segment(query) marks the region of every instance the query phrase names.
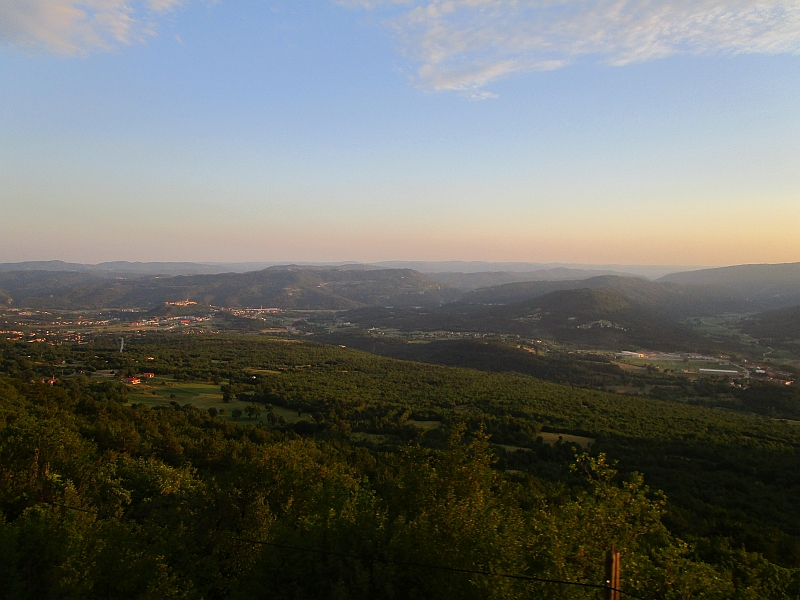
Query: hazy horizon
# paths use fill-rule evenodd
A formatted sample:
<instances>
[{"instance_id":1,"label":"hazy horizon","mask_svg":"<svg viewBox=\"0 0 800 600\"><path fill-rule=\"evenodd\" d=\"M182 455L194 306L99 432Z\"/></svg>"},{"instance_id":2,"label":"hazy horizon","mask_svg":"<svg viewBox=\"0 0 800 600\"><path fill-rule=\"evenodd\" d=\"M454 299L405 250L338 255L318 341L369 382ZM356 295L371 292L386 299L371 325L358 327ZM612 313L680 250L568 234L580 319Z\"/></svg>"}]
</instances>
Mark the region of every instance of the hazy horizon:
<instances>
[{"instance_id":1,"label":"hazy horizon","mask_svg":"<svg viewBox=\"0 0 800 600\"><path fill-rule=\"evenodd\" d=\"M363 265L372 267L391 269L396 268L413 269L425 274L452 273L473 274L495 272L524 273L565 271L558 278L568 278L571 271L577 278L584 277L591 273L629 275L655 279L674 273L719 267L704 265L657 265L635 264L567 263L468 261L455 260L443 261L409 261L395 260L370 262L358 261L153 261L102 261L85 263L55 260L0 262L0 271L29 270L73 270L78 267L89 268L107 271L172 275L181 274L211 274L229 271L242 273L280 266L296 265L302 267L334 267Z\"/></svg>"},{"instance_id":2,"label":"hazy horizon","mask_svg":"<svg viewBox=\"0 0 800 600\"><path fill-rule=\"evenodd\" d=\"M715 268L757 263L744 263L717 265L694 265L635 263L626 264L618 263L597 263L518 261L497 261L452 259L436 260L404 260L400 259L368 261L362 260L304 260L298 259L276 260L237 260L231 261L209 260L163 260L105 259L90 261L76 261L57 258L1 261L2 265L42 263L61 263L93 266L118 263L125 264L158 264L243 265L266 265L270 266L287 265L330 266L353 265L378 265L393 268L394 264L445 265L462 266L470 269L496 265L518 269L530 267L543 268L583 268L587 269L597 267L670 267L693 269Z\"/></svg>"}]
</instances>

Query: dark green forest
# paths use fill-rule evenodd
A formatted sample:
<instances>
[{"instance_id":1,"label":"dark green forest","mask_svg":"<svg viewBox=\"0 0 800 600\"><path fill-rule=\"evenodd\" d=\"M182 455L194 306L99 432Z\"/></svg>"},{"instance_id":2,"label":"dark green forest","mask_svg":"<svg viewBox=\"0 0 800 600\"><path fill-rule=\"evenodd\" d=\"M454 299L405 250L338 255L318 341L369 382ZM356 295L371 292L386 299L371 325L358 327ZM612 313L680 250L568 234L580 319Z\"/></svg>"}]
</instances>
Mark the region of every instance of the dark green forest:
<instances>
[{"instance_id":1,"label":"dark green forest","mask_svg":"<svg viewBox=\"0 0 800 600\"><path fill-rule=\"evenodd\" d=\"M756 314L742 319L738 325L742 331L769 344L780 345L796 349L800 341L800 306L792 306Z\"/></svg>"},{"instance_id":2,"label":"dark green forest","mask_svg":"<svg viewBox=\"0 0 800 600\"><path fill-rule=\"evenodd\" d=\"M583 347L614 349L625 347L635 347L708 351L718 346L715 341L699 335L668 313L635 301L614 289L585 289L555 291L535 299L497 305L487 304L450 303L440 307L363 307L341 313L342 317L365 328L373 326L393 328L403 332L422 331L446 331L506 334L532 338L543 337Z\"/></svg>"},{"instance_id":3,"label":"dark green forest","mask_svg":"<svg viewBox=\"0 0 800 600\"><path fill-rule=\"evenodd\" d=\"M607 391L622 387L629 388L638 395L647 395L653 398L792 420L800 419L800 387L782 385L753 379L740 387L732 386L728 379L690 378L684 374L664 371L652 368L644 372L625 371L608 356L595 351L539 353L515 338L461 339L440 340L423 343L355 331L329 334L320 336L326 342L359 349L383 356L450 366L456 366L492 372L525 374L543 380L574 386Z\"/></svg>"},{"instance_id":4,"label":"dark green forest","mask_svg":"<svg viewBox=\"0 0 800 600\"><path fill-rule=\"evenodd\" d=\"M0 597L7 598L529 598L598 598L600 589L509 578L504 574L601 585L606 551L613 545L623 553L622 590L644 598L800 598L800 479L797 456L800 426L790 422L639 396L627 396L547 382L521 373L499 373L397 360L333 345L259 337L150 334L130 339L123 354L112 337L77 346L0 342ZM248 418L153 396L152 402L117 378L145 371L175 382L203 382L220 390L219 408L234 400L256 407ZM547 434L586 436L596 441L587 449L569 442L544 443ZM271 414L279 409L297 411L296 421L252 419L255 410ZM483 574L438 570L434 567L479 571Z\"/></svg>"}]
</instances>

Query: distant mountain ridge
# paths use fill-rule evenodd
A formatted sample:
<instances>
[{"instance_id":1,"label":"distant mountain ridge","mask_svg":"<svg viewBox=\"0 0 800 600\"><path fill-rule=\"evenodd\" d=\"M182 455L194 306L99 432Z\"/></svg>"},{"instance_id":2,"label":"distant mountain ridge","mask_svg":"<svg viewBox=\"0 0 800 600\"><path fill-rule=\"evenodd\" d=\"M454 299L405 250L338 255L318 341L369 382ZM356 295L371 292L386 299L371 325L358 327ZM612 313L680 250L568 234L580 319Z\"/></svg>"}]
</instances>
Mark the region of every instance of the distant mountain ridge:
<instances>
[{"instance_id":1,"label":"distant mountain ridge","mask_svg":"<svg viewBox=\"0 0 800 600\"><path fill-rule=\"evenodd\" d=\"M742 322L741 331L756 333L761 337L792 343L800 325L797 321L800 302L800 264L781 265L750 265L675 274L657 281L616 275L604 275L582 279L516 282L482 288L465 293L457 303L426 310L360 308L347 314L353 322L397 328L405 331L432 330L511 334L548 337L564 342L609 348L634 347L652 347L694 350L713 347L714 340L695 333L685 322L687 318L751 313L777 307L785 308L760 313Z\"/></svg>"},{"instance_id":2,"label":"distant mountain ridge","mask_svg":"<svg viewBox=\"0 0 800 600\"><path fill-rule=\"evenodd\" d=\"M776 308L800 304L800 262L777 264L750 264L669 274L657 281L700 286L714 286L740 296L754 309Z\"/></svg>"},{"instance_id":3,"label":"distant mountain ridge","mask_svg":"<svg viewBox=\"0 0 800 600\"><path fill-rule=\"evenodd\" d=\"M509 304L533 299L558 291L586 289L606 289L618 291L631 300L656 311L675 317L710 315L726 312L746 311L748 304L740 295L714 286L692 286L663 282L654 282L639 278L606 275L579 280L523 282L502 285L477 290L463 295L460 301L473 304Z\"/></svg>"},{"instance_id":4,"label":"distant mountain ridge","mask_svg":"<svg viewBox=\"0 0 800 600\"><path fill-rule=\"evenodd\" d=\"M580 280L603 275L620 275L625 276L626 274L613 271L593 269L576 269L561 267L525 272L513 272L509 271L465 273L459 272L443 272L427 273L429 277L455 287L464 292L473 291L477 289L511 283L534 281Z\"/></svg>"},{"instance_id":5,"label":"distant mountain ridge","mask_svg":"<svg viewBox=\"0 0 800 600\"><path fill-rule=\"evenodd\" d=\"M650 265L597 265L558 263L461 261L382 261L374 263L360 263L356 261L335 262L306 262L296 263L296 267L314 269L348 268L399 269L412 269L427 275L443 273L541 273L536 279L565 279L570 277L567 272L572 271L575 278L584 277L583 270L593 275L614 274L645 277L653 279L672 273L680 272L701 267ZM291 265L282 261L263 262L144 262L112 261L88 264L50 260L46 261L29 261L10 263L0 263L0 272L17 271L70 271L81 272L153 275L214 274L232 272L241 273L273 268L283 268ZM509 281L491 281L484 285L495 285ZM534 280L525 275L523 280ZM556 274L563 270L563 276Z\"/></svg>"},{"instance_id":6,"label":"distant mountain ridge","mask_svg":"<svg viewBox=\"0 0 800 600\"><path fill-rule=\"evenodd\" d=\"M74 263L57 260L50 261L31 261L12 263L0 263L0 272L16 272L39 271L62 272L76 272L100 274L131 275L172 275L217 274L231 272L241 273L262 270L276 265L278 263L207 263L185 262L139 262L115 261L92 264Z\"/></svg>"},{"instance_id":7,"label":"distant mountain ridge","mask_svg":"<svg viewBox=\"0 0 800 600\"><path fill-rule=\"evenodd\" d=\"M202 304L231 307L278 307L282 308L343 310L367 305L390 306L434 306L456 300L461 295L457 290L411 270L362 269L328 269L287 267L243 273L229 273L213 275L183 275L168 277L141 276L113 277L91 273L30 271L0 273L0 289L10 296L16 306L60 308L152 308L164 302L190 299Z\"/></svg>"},{"instance_id":8,"label":"distant mountain ridge","mask_svg":"<svg viewBox=\"0 0 800 600\"><path fill-rule=\"evenodd\" d=\"M123 308L152 309L166 302L189 299L201 304L228 307L272 307L288 309L353 310L352 321L371 326L392 323L402 329L506 332L530 335L558 334L563 339L614 342L652 341L659 336L670 340L691 339L691 332L681 324L689 317L748 314L800 304L800 262L782 265L745 265L672 274L657 281L616 274L593 275L592 271L557 268L535 272L445 273L425 274L409 269L382 269L373 265L350 263L333 266L282 264L244 273L149 275L133 270L137 263L126 263L131 272L109 270L114 263L88 270L72 269L72 263L34 263L26 270L0 271L0 303L20 307L64 309ZM778 314L766 313L757 321L762 329L772 321L784 323L790 330L794 313ZM478 284L508 278L539 277L539 281L517 281L462 291ZM742 326L756 327L755 320ZM58 269L41 270L42 265Z\"/></svg>"},{"instance_id":9,"label":"distant mountain ridge","mask_svg":"<svg viewBox=\"0 0 800 600\"><path fill-rule=\"evenodd\" d=\"M511 334L526 337L541 337L599 348L652 347L669 348L700 348L708 346L708 341L694 334L690 329L657 308L633 300L621 291L607 288L585 288L558 290L530 299L503 305L485 305L460 302L429 309L363 307L345 313L345 317L354 323L398 329L402 331L444 331Z\"/></svg>"},{"instance_id":10,"label":"distant mountain ridge","mask_svg":"<svg viewBox=\"0 0 800 600\"><path fill-rule=\"evenodd\" d=\"M563 268L581 270L600 270L632 276L645 277L649 279L656 279L671 273L681 272L704 268L699 266L603 264L559 263L513 262L462 261L452 260L450 261L384 261L372 263L385 268L410 268L426 274L453 272L466 273L499 272L525 273Z\"/></svg>"},{"instance_id":11,"label":"distant mountain ridge","mask_svg":"<svg viewBox=\"0 0 800 600\"><path fill-rule=\"evenodd\" d=\"M800 306L791 306L762 312L742 319L738 327L741 331L762 340L766 343L773 343L780 344L789 343L800 347Z\"/></svg>"}]
</instances>

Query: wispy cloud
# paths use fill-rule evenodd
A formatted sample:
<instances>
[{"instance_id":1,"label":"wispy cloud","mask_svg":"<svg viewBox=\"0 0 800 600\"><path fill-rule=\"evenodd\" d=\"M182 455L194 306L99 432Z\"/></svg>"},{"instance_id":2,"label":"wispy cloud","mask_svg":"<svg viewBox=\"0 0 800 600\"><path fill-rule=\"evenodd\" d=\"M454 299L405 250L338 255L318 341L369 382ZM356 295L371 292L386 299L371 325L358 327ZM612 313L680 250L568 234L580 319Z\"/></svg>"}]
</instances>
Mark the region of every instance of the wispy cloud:
<instances>
[{"instance_id":1,"label":"wispy cloud","mask_svg":"<svg viewBox=\"0 0 800 600\"><path fill-rule=\"evenodd\" d=\"M556 69L584 57L614 65L623 65L679 54L800 53L800 0L410 0L337 0L340 5L385 13L381 17L399 38L404 54L415 64L417 84L430 89L471 91L482 87L492 80L520 71Z\"/></svg>"},{"instance_id":2,"label":"wispy cloud","mask_svg":"<svg viewBox=\"0 0 800 600\"><path fill-rule=\"evenodd\" d=\"M0 0L0 43L31 49L43 49L53 52L67 54L79 54L94 50L108 50L123 44L129 44L153 34L153 19L170 11L183 4L183 0Z\"/></svg>"}]
</instances>

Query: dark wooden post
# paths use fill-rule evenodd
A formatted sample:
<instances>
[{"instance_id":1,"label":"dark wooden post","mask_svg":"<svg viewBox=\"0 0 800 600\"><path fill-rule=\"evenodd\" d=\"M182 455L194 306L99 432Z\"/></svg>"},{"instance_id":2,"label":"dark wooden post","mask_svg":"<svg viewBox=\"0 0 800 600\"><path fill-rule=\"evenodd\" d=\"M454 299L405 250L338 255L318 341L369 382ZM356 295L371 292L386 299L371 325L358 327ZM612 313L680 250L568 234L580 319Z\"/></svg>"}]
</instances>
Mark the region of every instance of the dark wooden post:
<instances>
[{"instance_id":1,"label":"dark wooden post","mask_svg":"<svg viewBox=\"0 0 800 600\"><path fill-rule=\"evenodd\" d=\"M605 600L621 600L621 595L619 591L620 587L620 552L613 547L607 552L606 559L606 570L605 583L606 587L605 594Z\"/></svg>"}]
</instances>

